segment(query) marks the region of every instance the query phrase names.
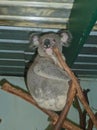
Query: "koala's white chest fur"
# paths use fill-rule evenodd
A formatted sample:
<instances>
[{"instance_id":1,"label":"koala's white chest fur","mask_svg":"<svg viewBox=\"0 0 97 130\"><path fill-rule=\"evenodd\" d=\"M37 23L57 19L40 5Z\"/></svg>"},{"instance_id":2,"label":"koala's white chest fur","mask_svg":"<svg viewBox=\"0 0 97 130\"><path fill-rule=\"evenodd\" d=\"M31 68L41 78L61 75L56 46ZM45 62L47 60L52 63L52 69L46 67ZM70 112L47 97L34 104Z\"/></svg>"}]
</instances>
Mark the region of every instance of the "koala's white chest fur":
<instances>
[{"instance_id":1,"label":"koala's white chest fur","mask_svg":"<svg viewBox=\"0 0 97 130\"><path fill-rule=\"evenodd\" d=\"M51 59L46 58L42 57L37 57L35 61L31 66L28 71L27 78L27 82L29 90L31 94L36 101L41 107L51 110L58 111L62 110L66 102L67 95L69 87L69 83L70 79L66 72L53 63Z\"/></svg>"}]
</instances>

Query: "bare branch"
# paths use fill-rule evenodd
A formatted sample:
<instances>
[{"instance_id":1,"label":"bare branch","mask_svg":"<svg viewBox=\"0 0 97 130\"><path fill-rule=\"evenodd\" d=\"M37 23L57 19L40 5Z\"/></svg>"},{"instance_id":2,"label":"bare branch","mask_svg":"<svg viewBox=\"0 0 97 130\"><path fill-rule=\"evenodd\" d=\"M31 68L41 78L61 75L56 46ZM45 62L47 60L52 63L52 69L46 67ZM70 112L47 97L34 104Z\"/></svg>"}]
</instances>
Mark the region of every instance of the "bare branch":
<instances>
[{"instance_id":1,"label":"bare branch","mask_svg":"<svg viewBox=\"0 0 97 130\"><path fill-rule=\"evenodd\" d=\"M62 55L56 46L55 48L54 46L53 50L56 55L57 59L58 57L59 62L65 71L67 72L71 79L74 84L75 89L76 87L77 94L76 94L85 108L87 112L91 118L95 126L97 127L97 121L94 115L94 114L90 108L85 98L81 87L79 83L77 78L68 66L64 60L63 61ZM63 120L65 118L65 114L64 116ZM60 130L59 128L58 130ZM62 120L61 121L62 123Z\"/></svg>"},{"instance_id":2,"label":"bare branch","mask_svg":"<svg viewBox=\"0 0 97 130\"><path fill-rule=\"evenodd\" d=\"M87 130L92 130L93 128L93 123L91 119L89 119L88 122L88 126ZM97 120L97 113L95 113L95 116Z\"/></svg>"},{"instance_id":3,"label":"bare branch","mask_svg":"<svg viewBox=\"0 0 97 130\"><path fill-rule=\"evenodd\" d=\"M16 95L21 98L25 100L35 106L41 110L51 118L54 124L56 123L59 117L56 113L42 108L38 106L38 105L32 97L26 92L18 88L18 89L14 87L10 84L9 83L5 83L3 84L1 89L10 93ZM65 120L63 124L63 128L67 128L69 130L83 130L81 129L80 128L69 121L67 120Z\"/></svg>"}]
</instances>

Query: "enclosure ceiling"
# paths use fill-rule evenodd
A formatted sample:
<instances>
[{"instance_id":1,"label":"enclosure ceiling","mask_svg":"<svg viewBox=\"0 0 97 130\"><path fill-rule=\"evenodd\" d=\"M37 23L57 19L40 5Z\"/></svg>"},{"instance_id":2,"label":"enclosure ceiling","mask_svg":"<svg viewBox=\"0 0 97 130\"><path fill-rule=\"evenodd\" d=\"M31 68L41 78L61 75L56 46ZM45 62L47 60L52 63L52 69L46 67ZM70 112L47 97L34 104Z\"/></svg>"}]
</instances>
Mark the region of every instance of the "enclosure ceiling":
<instances>
[{"instance_id":1,"label":"enclosure ceiling","mask_svg":"<svg viewBox=\"0 0 97 130\"><path fill-rule=\"evenodd\" d=\"M81 76L96 77L97 77L97 34L96 29L95 31L91 31L91 32L86 42L81 50L78 55L73 64L72 69L75 73Z\"/></svg>"},{"instance_id":2,"label":"enclosure ceiling","mask_svg":"<svg viewBox=\"0 0 97 130\"><path fill-rule=\"evenodd\" d=\"M30 50L28 49L29 43L29 34L34 31L43 31L41 32L50 31L56 31L62 28L66 28L67 23L68 23L71 12L71 10L73 6L73 0L53 0L53 3L49 0L35 0L37 1L31 0L25 0L21 1L17 0L18 1L12 0L1 0L0 3L0 74L3 75L10 75L23 76L25 72L25 68L26 68L30 60L34 59L35 50ZM72 69L76 74L81 75L91 75L89 76L97 75L97 41L96 24L95 24L92 31L91 32L88 39L79 53L72 66ZM67 57L67 61L69 60ZM64 51L63 52L65 55Z\"/></svg>"}]
</instances>

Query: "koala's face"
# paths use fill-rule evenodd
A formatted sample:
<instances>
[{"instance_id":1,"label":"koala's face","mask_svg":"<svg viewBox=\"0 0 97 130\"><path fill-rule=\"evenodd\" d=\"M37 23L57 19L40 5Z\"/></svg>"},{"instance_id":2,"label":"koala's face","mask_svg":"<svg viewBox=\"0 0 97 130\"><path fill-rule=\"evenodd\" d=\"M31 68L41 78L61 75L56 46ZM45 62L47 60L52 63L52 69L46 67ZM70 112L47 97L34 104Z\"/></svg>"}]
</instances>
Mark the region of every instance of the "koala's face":
<instances>
[{"instance_id":1,"label":"koala's face","mask_svg":"<svg viewBox=\"0 0 97 130\"><path fill-rule=\"evenodd\" d=\"M45 54L49 55L53 55L53 51L52 50L53 46L59 47L58 48L61 52L62 50L62 44L60 44L60 38L58 34L52 33L48 33L50 34L45 34L42 36L41 36L39 40L40 44L38 48L38 51L40 55L45 55Z\"/></svg>"},{"instance_id":2,"label":"koala's face","mask_svg":"<svg viewBox=\"0 0 97 130\"><path fill-rule=\"evenodd\" d=\"M61 53L62 51L62 46L68 47L69 45L70 39L71 41L71 37L70 33L65 30L62 30L57 33L54 33L50 32L38 35L37 33L33 35L32 34L31 40L32 44L38 47L38 52L40 56L42 56L51 55L49 56L53 55L53 48L52 50L53 46L56 46L60 51Z\"/></svg>"}]
</instances>

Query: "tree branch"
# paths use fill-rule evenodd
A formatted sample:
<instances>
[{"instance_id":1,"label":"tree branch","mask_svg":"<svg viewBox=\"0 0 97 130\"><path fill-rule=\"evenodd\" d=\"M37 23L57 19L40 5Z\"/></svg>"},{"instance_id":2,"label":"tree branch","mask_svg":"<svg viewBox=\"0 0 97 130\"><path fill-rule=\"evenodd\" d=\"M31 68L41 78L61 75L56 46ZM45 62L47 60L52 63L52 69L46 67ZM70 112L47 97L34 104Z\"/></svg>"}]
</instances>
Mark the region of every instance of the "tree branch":
<instances>
[{"instance_id":1,"label":"tree branch","mask_svg":"<svg viewBox=\"0 0 97 130\"><path fill-rule=\"evenodd\" d=\"M38 108L46 114L51 118L54 124L56 123L59 117L56 113L42 108L40 107L39 106L35 101L29 94L29 93L26 92L19 88L17 88L6 82L6 83L3 84L1 89L15 95L25 100ZM83 130L81 129L80 128L69 121L67 120L65 120L63 124L63 128L67 128L69 130Z\"/></svg>"},{"instance_id":2,"label":"tree branch","mask_svg":"<svg viewBox=\"0 0 97 130\"><path fill-rule=\"evenodd\" d=\"M91 119L89 119L88 122L88 126L87 130L92 130L93 128L93 123ZM97 120L97 113L95 113L95 116Z\"/></svg>"},{"instance_id":3,"label":"tree branch","mask_svg":"<svg viewBox=\"0 0 97 130\"><path fill-rule=\"evenodd\" d=\"M67 72L75 86L77 92L76 96L77 95L84 107L91 118L95 126L97 127L97 120L94 115L94 114L90 108L85 98L81 87L79 83L77 78L68 66L64 60L63 61L62 55L58 49L57 47L53 47L53 50L56 55L56 56L58 59L61 65L66 72ZM65 115L64 116L65 118Z\"/></svg>"},{"instance_id":4,"label":"tree branch","mask_svg":"<svg viewBox=\"0 0 97 130\"><path fill-rule=\"evenodd\" d=\"M72 82L69 88L67 99L65 106L62 111L61 114L60 114L58 119L55 125L55 126L54 130L60 130L63 123L66 118L67 115L71 105L72 105L73 100L76 93L75 87L72 85L74 85L73 82Z\"/></svg>"}]
</instances>

